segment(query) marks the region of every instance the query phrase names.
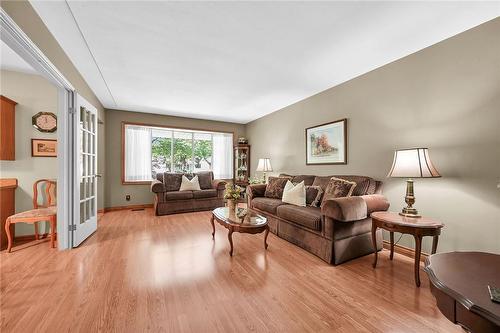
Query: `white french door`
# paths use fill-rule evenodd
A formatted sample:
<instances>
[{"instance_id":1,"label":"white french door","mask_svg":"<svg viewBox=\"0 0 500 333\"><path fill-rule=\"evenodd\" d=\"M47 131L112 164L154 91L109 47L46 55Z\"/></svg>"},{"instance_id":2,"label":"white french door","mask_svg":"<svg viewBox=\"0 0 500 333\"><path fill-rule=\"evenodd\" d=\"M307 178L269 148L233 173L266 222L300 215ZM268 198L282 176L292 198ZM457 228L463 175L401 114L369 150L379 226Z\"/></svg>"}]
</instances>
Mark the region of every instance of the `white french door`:
<instances>
[{"instance_id":1,"label":"white french door","mask_svg":"<svg viewBox=\"0 0 500 333\"><path fill-rule=\"evenodd\" d=\"M74 214L75 218L73 232L73 247L76 247L97 230L97 126L98 122L97 109L79 95L75 94L76 98L74 119L76 135L76 147L75 151L78 158L75 167L76 175L75 173Z\"/></svg>"}]
</instances>

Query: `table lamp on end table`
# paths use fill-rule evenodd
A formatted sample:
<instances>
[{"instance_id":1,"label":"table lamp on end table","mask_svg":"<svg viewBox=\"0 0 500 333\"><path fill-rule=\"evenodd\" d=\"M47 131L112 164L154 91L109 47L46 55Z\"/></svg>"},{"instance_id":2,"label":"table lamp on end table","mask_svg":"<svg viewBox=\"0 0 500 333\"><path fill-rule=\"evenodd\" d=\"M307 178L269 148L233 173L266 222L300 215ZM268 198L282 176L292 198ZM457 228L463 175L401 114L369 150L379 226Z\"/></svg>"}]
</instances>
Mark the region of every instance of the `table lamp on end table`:
<instances>
[{"instance_id":1,"label":"table lamp on end table","mask_svg":"<svg viewBox=\"0 0 500 333\"><path fill-rule=\"evenodd\" d=\"M413 148L411 149L406 149L396 150L394 154L394 159L392 167L387 177L403 178L407 178L407 184L405 200L407 206L399 214L403 216L412 217L420 217L417 210L412 206L415 202L413 179L411 178L429 178L442 177L432 163L429 156L428 148Z\"/></svg>"},{"instance_id":2,"label":"table lamp on end table","mask_svg":"<svg viewBox=\"0 0 500 333\"><path fill-rule=\"evenodd\" d=\"M264 179L264 183L267 183L266 174L268 172L272 172L273 170L271 165L270 158L260 158L258 162L258 165L256 171L259 172L263 172Z\"/></svg>"}]
</instances>

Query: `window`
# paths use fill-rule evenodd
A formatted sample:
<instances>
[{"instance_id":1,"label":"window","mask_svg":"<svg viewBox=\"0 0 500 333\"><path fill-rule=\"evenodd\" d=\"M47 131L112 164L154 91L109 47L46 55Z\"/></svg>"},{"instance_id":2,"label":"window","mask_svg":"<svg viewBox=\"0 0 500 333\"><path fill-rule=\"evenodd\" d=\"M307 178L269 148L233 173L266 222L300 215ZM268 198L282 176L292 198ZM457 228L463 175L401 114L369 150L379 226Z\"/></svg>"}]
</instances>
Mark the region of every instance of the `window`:
<instances>
[{"instance_id":1,"label":"window","mask_svg":"<svg viewBox=\"0 0 500 333\"><path fill-rule=\"evenodd\" d=\"M233 134L216 132L177 129L129 124L124 124L124 167L124 182L146 182L156 178L156 174L166 172L186 172L213 171L216 179L229 179L233 177L232 170Z\"/></svg>"}]
</instances>

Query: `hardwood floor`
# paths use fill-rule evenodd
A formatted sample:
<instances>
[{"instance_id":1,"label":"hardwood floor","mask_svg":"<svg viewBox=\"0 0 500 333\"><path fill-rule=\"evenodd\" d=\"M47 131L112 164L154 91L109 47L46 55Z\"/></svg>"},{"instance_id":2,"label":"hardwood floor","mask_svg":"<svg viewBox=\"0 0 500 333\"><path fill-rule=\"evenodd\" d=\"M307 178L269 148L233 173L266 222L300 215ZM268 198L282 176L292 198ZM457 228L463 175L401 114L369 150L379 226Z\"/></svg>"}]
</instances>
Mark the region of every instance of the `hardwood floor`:
<instances>
[{"instance_id":1,"label":"hardwood floor","mask_svg":"<svg viewBox=\"0 0 500 333\"><path fill-rule=\"evenodd\" d=\"M412 259L396 254L393 262L388 261L388 251L384 250L379 257L379 266L374 270L371 266L373 256L366 256L338 266L332 266L303 250L271 234L268 239L269 249L264 251L263 235L233 234L234 254L230 258L227 230L216 224L215 242L211 236L210 213L204 212L155 217L151 209L143 211L119 211L107 213L100 219L98 231L77 249L60 252L36 241L13 247L13 253L1 252L1 332L89 332L102 331L125 332L161 331L178 332L243 332L247 331L268 332L272 331L301 332L464 332L441 315L429 290L429 281L422 271L422 288L416 288L413 279L413 264Z\"/></svg>"}]
</instances>

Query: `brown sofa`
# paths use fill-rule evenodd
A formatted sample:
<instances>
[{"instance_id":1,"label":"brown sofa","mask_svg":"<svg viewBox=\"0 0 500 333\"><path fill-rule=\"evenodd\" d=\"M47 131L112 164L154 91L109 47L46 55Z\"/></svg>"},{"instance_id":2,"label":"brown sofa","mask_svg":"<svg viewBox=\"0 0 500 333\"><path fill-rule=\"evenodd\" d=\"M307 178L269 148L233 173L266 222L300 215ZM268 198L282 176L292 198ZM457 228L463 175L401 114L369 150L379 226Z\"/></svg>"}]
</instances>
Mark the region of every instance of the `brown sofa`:
<instances>
[{"instance_id":1,"label":"brown sofa","mask_svg":"<svg viewBox=\"0 0 500 333\"><path fill-rule=\"evenodd\" d=\"M226 182L222 180L213 180L213 172L200 172L192 174L172 173L163 173L157 174L156 179L151 184L151 190L154 194L154 209L156 215L165 215L170 214L196 211L211 210L215 208L224 206L224 191ZM182 175L185 175L189 180L197 174L201 190L197 191L179 191L182 179Z\"/></svg>"},{"instance_id":2,"label":"brown sofa","mask_svg":"<svg viewBox=\"0 0 500 333\"><path fill-rule=\"evenodd\" d=\"M356 182L352 197L337 198L324 201L320 208L311 206L301 207L284 203L279 199L268 198L264 196L267 185L251 185L247 187L247 194L248 206L267 217L271 232L288 241L299 246L326 261L335 265L373 252L371 236L371 221L370 214L375 211L386 211L389 207L389 202L381 193L382 183L369 177L359 176L333 176ZM306 185L320 186L324 191L331 176L298 175L292 176L283 174L279 176L291 177L292 182L297 183L303 180ZM380 228L377 232L377 250L382 249L382 233Z\"/></svg>"}]
</instances>

